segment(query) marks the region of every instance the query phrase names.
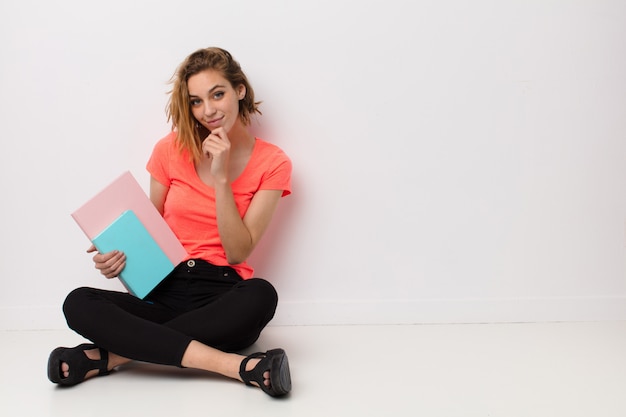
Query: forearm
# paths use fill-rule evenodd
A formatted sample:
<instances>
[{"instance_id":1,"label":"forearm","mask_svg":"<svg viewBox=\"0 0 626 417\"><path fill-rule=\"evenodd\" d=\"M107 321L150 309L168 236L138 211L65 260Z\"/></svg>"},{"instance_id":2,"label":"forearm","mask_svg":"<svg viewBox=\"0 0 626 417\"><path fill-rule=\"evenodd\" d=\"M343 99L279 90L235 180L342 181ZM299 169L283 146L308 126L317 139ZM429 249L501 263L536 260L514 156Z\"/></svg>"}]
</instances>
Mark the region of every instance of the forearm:
<instances>
[{"instance_id":1,"label":"forearm","mask_svg":"<svg viewBox=\"0 0 626 417\"><path fill-rule=\"evenodd\" d=\"M237 264L245 261L250 254L253 248L253 240L251 234L240 215L236 205L231 187L229 183L215 184L216 202L216 210L218 229L219 235L226 254L227 260L229 264Z\"/></svg>"}]
</instances>

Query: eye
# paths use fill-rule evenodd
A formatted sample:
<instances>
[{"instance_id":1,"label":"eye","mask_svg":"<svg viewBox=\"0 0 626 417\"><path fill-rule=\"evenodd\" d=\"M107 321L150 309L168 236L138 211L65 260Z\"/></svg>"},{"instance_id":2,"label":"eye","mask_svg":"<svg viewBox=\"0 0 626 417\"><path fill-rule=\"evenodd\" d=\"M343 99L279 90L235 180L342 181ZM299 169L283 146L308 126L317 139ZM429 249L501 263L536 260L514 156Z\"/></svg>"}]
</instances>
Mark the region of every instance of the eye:
<instances>
[{"instance_id":1,"label":"eye","mask_svg":"<svg viewBox=\"0 0 626 417\"><path fill-rule=\"evenodd\" d=\"M191 99L190 101L190 105L195 107L196 106L200 105L203 102L199 99Z\"/></svg>"},{"instance_id":2,"label":"eye","mask_svg":"<svg viewBox=\"0 0 626 417\"><path fill-rule=\"evenodd\" d=\"M225 93L223 91L220 91L216 92L213 96L213 98L217 100L221 99L224 95Z\"/></svg>"}]
</instances>

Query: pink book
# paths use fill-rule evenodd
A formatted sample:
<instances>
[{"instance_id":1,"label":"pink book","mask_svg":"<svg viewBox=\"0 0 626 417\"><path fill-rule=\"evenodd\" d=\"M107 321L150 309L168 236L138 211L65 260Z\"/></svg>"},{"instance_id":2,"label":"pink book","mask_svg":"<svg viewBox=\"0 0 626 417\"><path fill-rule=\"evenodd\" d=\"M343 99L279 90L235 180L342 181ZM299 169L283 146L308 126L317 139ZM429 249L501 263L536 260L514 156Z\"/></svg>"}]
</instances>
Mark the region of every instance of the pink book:
<instances>
[{"instance_id":1,"label":"pink book","mask_svg":"<svg viewBox=\"0 0 626 417\"><path fill-rule=\"evenodd\" d=\"M175 235L139 184L131 173L127 171L120 176L75 211L71 215L89 239L91 241L127 210L132 210L158 245L175 266L188 256L186 251Z\"/></svg>"}]
</instances>

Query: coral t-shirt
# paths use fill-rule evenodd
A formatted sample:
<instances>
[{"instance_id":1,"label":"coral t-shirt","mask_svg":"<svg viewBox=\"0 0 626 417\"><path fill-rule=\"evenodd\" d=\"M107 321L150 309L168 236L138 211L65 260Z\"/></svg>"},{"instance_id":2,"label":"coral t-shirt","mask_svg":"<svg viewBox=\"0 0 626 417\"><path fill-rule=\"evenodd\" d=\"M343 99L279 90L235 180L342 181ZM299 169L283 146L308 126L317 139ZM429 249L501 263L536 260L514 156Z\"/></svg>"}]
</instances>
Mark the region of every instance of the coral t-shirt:
<instances>
[{"instance_id":1,"label":"coral t-shirt","mask_svg":"<svg viewBox=\"0 0 626 417\"><path fill-rule=\"evenodd\" d=\"M172 132L156 143L146 167L153 178L169 188L164 205L163 217L188 252L190 258L202 259L215 265L224 266L228 264L225 252L220 239L217 224L214 189L203 182L197 174L194 164L186 151L181 153L176 142L176 132ZM238 211L243 218L255 193L260 190L282 190L282 197L291 193L291 162L287 155L277 146L256 138L252 154L247 165L239 177L232 181L231 186ZM231 266L245 279L252 278L254 269L246 262Z\"/></svg>"}]
</instances>

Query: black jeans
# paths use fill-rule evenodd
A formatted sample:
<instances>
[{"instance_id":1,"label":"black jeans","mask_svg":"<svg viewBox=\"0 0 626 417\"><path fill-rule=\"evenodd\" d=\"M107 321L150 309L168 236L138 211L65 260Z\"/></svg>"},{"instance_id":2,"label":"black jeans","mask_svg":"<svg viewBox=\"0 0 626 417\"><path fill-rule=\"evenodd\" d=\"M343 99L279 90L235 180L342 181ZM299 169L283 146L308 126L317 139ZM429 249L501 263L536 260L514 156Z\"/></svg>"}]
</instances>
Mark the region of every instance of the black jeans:
<instances>
[{"instance_id":1,"label":"black jeans","mask_svg":"<svg viewBox=\"0 0 626 417\"><path fill-rule=\"evenodd\" d=\"M267 281L257 278L244 280L231 268L212 265L202 260L191 260L180 264L164 281L143 300L126 293L85 287L74 290L66 298L63 309L69 327L101 348L130 359L161 364L180 366L184 352L191 341L195 340L223 351L235 352L249 346L257 340L262 330L274 316L278 298L274 287Z\"/></svg>"}]
</instances>

